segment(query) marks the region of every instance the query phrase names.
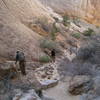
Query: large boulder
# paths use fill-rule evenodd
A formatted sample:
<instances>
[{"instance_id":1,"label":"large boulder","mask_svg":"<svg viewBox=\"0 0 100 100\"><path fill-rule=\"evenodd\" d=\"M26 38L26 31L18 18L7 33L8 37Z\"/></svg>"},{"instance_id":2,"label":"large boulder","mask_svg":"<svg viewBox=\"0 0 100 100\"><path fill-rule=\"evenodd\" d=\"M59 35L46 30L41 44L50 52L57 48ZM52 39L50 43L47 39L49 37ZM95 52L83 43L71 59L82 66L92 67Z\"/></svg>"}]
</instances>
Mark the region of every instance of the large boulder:
<instances>
[{"instance_id":1,"label":"large boulder","mask_svg":"<svg viewBox=\"0 0 100 100\"><path fill-rule=\"evenodd\" d=\"M91 77L85 76L75 76L72 80L69 86L69 93L71 93L73 95L79 95L83 93L88 92L92 87L92 82L90 78Z\"/></svg>"}]
</instances>

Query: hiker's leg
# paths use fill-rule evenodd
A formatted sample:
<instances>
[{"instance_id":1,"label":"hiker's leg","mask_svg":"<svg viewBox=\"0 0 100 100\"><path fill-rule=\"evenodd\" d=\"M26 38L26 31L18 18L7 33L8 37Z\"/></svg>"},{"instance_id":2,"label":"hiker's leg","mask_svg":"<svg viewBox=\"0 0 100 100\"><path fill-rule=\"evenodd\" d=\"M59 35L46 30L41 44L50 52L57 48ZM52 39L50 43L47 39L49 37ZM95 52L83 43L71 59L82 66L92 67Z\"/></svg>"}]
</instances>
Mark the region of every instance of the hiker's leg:
<instances>
[{"instance_id":1,"label":"hiker's leg","mask_svg":"<svg viewBox=\"0 0 100 100\"><path fill-rule=\"evenodd\" d=\"M23 60L23 64L22 71L23 75L26 75L26 71L25 66L26 68L25 63Z\"/></svg>"},{"instance_id":2,"label":"hiker's leg","mask_svg":"<svg viewBox=\"0 0 100 100\"><path fill-rule=\"evenodd\" d=\"M22 74L25 75L26 75L25 70L25 66L24 61L20 61L20 69Z\"/></svg>"}]
</instances>

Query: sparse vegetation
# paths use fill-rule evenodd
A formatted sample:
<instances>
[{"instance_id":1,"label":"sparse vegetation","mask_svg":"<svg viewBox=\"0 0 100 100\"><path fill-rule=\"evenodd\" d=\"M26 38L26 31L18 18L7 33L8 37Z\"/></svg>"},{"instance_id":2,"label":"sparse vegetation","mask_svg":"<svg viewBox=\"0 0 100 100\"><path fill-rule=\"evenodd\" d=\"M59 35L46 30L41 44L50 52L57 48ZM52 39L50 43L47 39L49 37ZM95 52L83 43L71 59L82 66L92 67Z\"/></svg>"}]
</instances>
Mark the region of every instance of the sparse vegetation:
<instances>
[{"instance_id":1,"label":"sparse vegetation","mask_svg":"<svg viewBox=\"0 0 100 100\"><path fill-rule=\"evenodd\" d=\"M47 63L51 61L51 60L50 56L46 56L48 55L45 56L41 56L39 59L40 63L41 62Z\"/></svg>"},{"instance_id":2,"label":"sparse vegetation","mask_svg":"<svg viewBox=\"0 0 100 100\"><path fill-rule=\"evenodd\" d=\"M72 36L78 39L79 39L81 35L79 34L81 33L76 33L72 34Z\"/></svg>"},{"instance_id":3,"label":"sparse vegetation","mask_svg":"<svg viewBox=\"0 0 100 100\"><path fill-rule=\"evenodd\" d=\"M81 26L79 25L80 21L80 18L79 17L75 17L74 19L73 17L73 23L77 25L77 26Z\"/></svg>"},{"instance_id":4,"label":"sparse vegetation","mask_svg":"<svg viewBox=\"0 0 100 100\"><path fill-rule=\"evenodd\" d=\"M60 47L59 43L57 43L57 42L50 39L43 39L40 43L40 47L44 50L42 51L48 50L45 52L49 52L45 54L51 55L50 54L50 51L54 49L55 49L55 50L57 54L61 54L62 53Z\"/></svg>"},{"instance_id":5,"label":"sparse vegetation","mask_svg":"<svg viewBox=\"0 0 100 100\"><path fill-rule=\"evenodd\" d=\"M84 31L83 34L85 36L92 36L90 35L94 34L94 30L89 28L87 29L89 30Z\"/></svg>"},{"instance_id":6,"label":"sparse vegetation","mask_svg":"<svg viewBox=\"0 0 100 100\"><path fill-rule=\"evenodd\" d=\"M46 48L52 50L50 49L55 49L57 46L55 42L51 40L45 39L41 41L40 46L42 48Z\"/></svg>"},{"instance_id":7,"label":"sparse vegetation","mask_svg":"<svg viewBox=\"0 0 100 100\"><path fill-rule=\"evenodd\" d=\"M92 55L95 51L95 47L92 45L88 45L84 47L79 50L77 57L80 59L86 60L92 57Z\"/></svg>"},{"instance_id":8,"label":"sparse vegetation","mask_svg":"<svg viewBox=\"0 0 100 100\"><path fill-rule=\"evenodd\" d=\"M63 16L63 23L65 26L69 26L70 24L70 20L69 16Z\"/></svg>"},{"instance_id":9,"label":"sparse vegetation","mask_svg":"<svg viewBox=\"0 0 100 100\"><path fill-rule=\"evenodd\" d=\"M51 31L50 30L50 27L48 21L48 19L44 17L42 18L40 18L35 21L35 24L40 25L41 28L47 32Z\"/></svg>"},{"instance_id":10,"label":"sparse vegetation","mask_svg":"<svg viewBox=\"0 0 100 100\"><path fill-rule=\"evenodd\" d=\"M60 31L56 26L54 22L53 27L51 33L51 39L54 40L56 39L56 33Z\"/></svg>"}]
</instances>

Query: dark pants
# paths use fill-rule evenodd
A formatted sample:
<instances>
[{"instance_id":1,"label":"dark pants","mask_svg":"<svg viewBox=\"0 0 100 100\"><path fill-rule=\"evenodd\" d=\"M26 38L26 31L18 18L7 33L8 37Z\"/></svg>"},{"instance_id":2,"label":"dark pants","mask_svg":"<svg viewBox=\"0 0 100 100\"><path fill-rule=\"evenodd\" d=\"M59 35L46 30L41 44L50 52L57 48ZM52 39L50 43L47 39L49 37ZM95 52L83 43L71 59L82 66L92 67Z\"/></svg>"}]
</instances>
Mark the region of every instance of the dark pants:
<instances>
[{"instance_id":1,"label":"dark pants","mask_svg":"<svg viewBox=\"0 0 100 100\"><path fill-rule=\"evenodd\" d=\"M55 52L53 51L52 50L51 55L52 58L55 62Z\"/></svg>"},{"instance_id":2,"label":"dark pants","mask_svg":"<svg viewBox=\"0 0 100 100\"><path fill-rule=\"evenodd\" d=\"M25 61L20 61L19 64L22 75L26 75L25 66Z\"/></svg>"}]
</instances>

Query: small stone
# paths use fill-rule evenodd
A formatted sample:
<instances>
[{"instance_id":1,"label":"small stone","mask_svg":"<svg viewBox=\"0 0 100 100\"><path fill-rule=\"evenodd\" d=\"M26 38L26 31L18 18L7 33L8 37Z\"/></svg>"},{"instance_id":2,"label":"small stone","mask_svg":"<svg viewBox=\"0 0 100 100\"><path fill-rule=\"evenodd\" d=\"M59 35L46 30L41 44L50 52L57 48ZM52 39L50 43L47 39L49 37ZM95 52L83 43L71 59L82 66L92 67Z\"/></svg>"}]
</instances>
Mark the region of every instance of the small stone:
<instances>
[{"instance_id":1,"label":"small stone","mask_svg":"<svg viewBox=\"0 0 100 100\"><path fill-rule=\"evenodd\" d=\"M57 85L58 84L58 80L47 80L40 82L42 89L52 88L53 87Z\"/></svg>"}]
</instances>

